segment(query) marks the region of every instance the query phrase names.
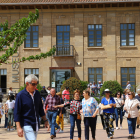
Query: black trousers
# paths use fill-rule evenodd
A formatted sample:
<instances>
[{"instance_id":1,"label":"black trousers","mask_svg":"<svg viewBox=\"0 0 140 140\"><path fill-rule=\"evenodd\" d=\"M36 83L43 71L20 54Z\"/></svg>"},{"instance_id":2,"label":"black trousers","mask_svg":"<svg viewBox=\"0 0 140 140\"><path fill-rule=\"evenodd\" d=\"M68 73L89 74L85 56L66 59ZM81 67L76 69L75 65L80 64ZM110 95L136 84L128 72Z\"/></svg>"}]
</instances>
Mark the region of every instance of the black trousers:
<instances>
[{"instance_id":1,"label":"black trousers","mask_svg":"<svg viewBox=\"0 0 140 140\"><path fill-rule=\"evenodd\" d=\"M97 115L95 118L91 117L86 117L84 118L85 132L85 139L88 140L89 140L89 126L91 128L92 138L95 139L96 125L97 119Z\"/></svg>"},{"instance_id":2,"label":"black trousers","mask_svg":"<svg viewBox=\"0 0 140 140\"><path fill-rule=\"evenodd\" d=\"M100 115L103 128L105 128L104 119L103 120L103 115Z\"/></svg>"}]
</instances>

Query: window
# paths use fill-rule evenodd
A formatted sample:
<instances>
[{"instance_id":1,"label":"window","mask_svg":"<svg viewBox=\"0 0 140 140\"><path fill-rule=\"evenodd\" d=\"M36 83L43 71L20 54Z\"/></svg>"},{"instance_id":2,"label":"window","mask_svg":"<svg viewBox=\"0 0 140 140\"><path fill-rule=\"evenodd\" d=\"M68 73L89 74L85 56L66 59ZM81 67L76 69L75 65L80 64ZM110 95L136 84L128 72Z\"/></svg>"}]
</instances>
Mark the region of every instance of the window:
<instances>
[{"instance_id":1,"label":"window","mask_svg":"<svg viewBox=\"0 0 140 140\"><path fill-rule=\"evenodd\" d=\"M29 74L33 74L39 78L39 69L25 69L24 77L28 76Z\"/></svg>"},{"instance_id":2,"label":"window","mask_svg":"<svg viewBox=\"0 0 140 140\"><path fill-rule=\"evenodd\" d=\"M2 91L0 91L1 92L6 93L7 83L7 69L0 69L0 84Z\"/></svg>"},{"instance_id":3,"label":"window","mask_svg":"<svg viewBox=\"0 0 140 140\"><path fill-rule=\"evenodd\" d=\"M57 55L70 55L70 26L68 25L64 25L66 26L57 26L57 33L56 38L57 46L57 50L56 51Z\"/></svg>"},{"instance_id":4,"label":"window","mask_svg":"<svg viewBox=\"0 0 140 140\"><path fill-rule=\"evenodd\" d=\"M66 26L57 26L57 45L60 46L69 46L70 44L70 26L68 25Z\"/></svg>"},{"instance_id":5,"label":"window","mask_svg":"<svg viewBox=\"0 0 140 140\"><path fill-rule=\"evenodd\" d=\"M0 26L0 32L4 31L3 30L2 26L1 28ZM3 45L3 48L7 48L6 44L4 47ZM5 38L5 37L6 36L2 37Z\"/></svg>"},{"instance_id":6,"label":"window","mask_svg":"<svg viewBox=\"0 0 140 140\"><path fill-rule=\"evenodd\" d=\"M102 46L102 25L88 25L88 46L91 47L97 47L95 46L100 47Z\"/></svg>"},{"instance_id":7,"label":"window","mask_svg":"<svg viewBox=\"0 0 140 140\"><path fill-rule=\"evenodd\" d=\"M37 48L39 43L38 44L39 40L39 31L38 26L30 26L26 34L27 36L25 40L25 48Z\"/></svg>"},{"instance_id":8,"label":"window","mask_svg":"<svg viewBox=\"0 0 140 140\"><path fill-rule=\"evenodd\" d=\"M100 81L103 82L102 75L102 70L103 72L102 68L89 68L88 71L88 75L89 79L88 77L90 83L91 81L93 83L94 80L97 85L99 80Z\"/></svg>"},{"instance_id":9,"label":"window","mask_svg":"<svg viewBox=\"0 0 140 140\"><path fill-rule=\"evenodd\" d=\"M0 75L7 75L7 69L0 69Z\"/></svg>"},{"instance_id":10,"label":"window","mask_svg":"<svg viewBox=\"0 0 140 140\"><path fill-rule=\"evenodd\" d=\"M135 44L135 24L120 24L120 34L121 32L120 37L120 45L123 46L134 46Z\"/></svg>"},{"instance_id":11,"label":"window","mask_svg":"<svg viewBox=\"0 0 140 140\"><path fill-rule=\"evenodd\" d=\"M136 68L121 68L121 84L123 89L127 88L126 87L127 80L128 81L130 81L131 87L132 89L134 84L135 87L136 83L136 74L135 76L136 72Z\"/></svg>"}]
</instances>

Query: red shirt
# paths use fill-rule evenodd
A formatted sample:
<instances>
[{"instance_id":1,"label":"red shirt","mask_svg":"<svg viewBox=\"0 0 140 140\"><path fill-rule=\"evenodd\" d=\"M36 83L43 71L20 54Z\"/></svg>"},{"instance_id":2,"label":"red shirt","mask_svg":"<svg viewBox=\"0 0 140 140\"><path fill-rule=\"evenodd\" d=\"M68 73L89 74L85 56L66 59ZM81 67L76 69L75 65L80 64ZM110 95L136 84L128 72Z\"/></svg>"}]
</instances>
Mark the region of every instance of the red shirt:
<instances>
[{"instance_id":1,"label":"red shirt","mask_svg":"<svg viewBox=\"0 0 140 140\"><path fill-rule=\"evenodd\" d=\"M70 100L70 95L69 91L65 90L64 91L62 97L64 101L64 97L66 100Z\"/></svg>"}]
</instances>

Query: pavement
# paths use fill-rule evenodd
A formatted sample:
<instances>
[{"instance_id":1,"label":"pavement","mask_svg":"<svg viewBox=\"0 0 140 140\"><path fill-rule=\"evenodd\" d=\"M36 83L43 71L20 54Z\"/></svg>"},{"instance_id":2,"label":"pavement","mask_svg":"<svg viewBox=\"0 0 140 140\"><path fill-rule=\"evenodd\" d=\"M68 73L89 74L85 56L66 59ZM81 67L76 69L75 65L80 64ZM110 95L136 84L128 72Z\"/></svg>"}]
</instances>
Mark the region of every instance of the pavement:
<instances>
[{"instance_id":1,"label":"pavement","mask_svg":"<svg viewBox=\"0 0 140 140\"><path fill-rule=\"evenodd\" d=\"M15 131L10 131L10 132L8 131L4 128L2 128L4 124L4 119L2 119L2 124L0 126L0 140L25 140L25 138L20 138L17 136L17 132ZM128 120L124 119L123 124L123 129L115 130L114 136L114 140L127 140L128 134L129 136L128 129L127 121ZM107 136L106 131L102 129L102 125L100 119L100 117L98 117L97 125L96 136L96 140L108 140ZM70 140L70 124L65 124L64 127L64 133L59 133L55 136L58 136L54 139L59 140ZM45 128L41 127L40 131L39 129L37 140L51 140L50 137L50 133ZM136 132L135 139L140 139L140 129L137 129ZM82 121L82 136L81 140L85 140L84 133L84 125ZM75 128L74 137L74 139L72 140L78 140L77 135L78 137L77 128ZM90 139L88 140L92 140L91 136L91 132L90 134Z\"/></svg>"}]
</instances>

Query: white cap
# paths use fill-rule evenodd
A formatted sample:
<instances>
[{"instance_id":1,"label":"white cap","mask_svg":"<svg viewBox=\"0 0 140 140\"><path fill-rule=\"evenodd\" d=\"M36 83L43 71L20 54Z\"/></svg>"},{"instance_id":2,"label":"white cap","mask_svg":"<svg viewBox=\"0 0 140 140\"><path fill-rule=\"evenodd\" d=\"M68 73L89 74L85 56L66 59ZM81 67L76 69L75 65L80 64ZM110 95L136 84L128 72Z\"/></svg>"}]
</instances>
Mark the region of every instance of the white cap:
<instances>
[{"instance_id":1,"label":"white cap","mask_svg":"<svg viewBox=\"0 0 140 140\"><path fill-rule=\"evenodd\" d=\"M108 89L103 90L106 92L110 92L110 90Z\"/></svg>"}]
</instances>

